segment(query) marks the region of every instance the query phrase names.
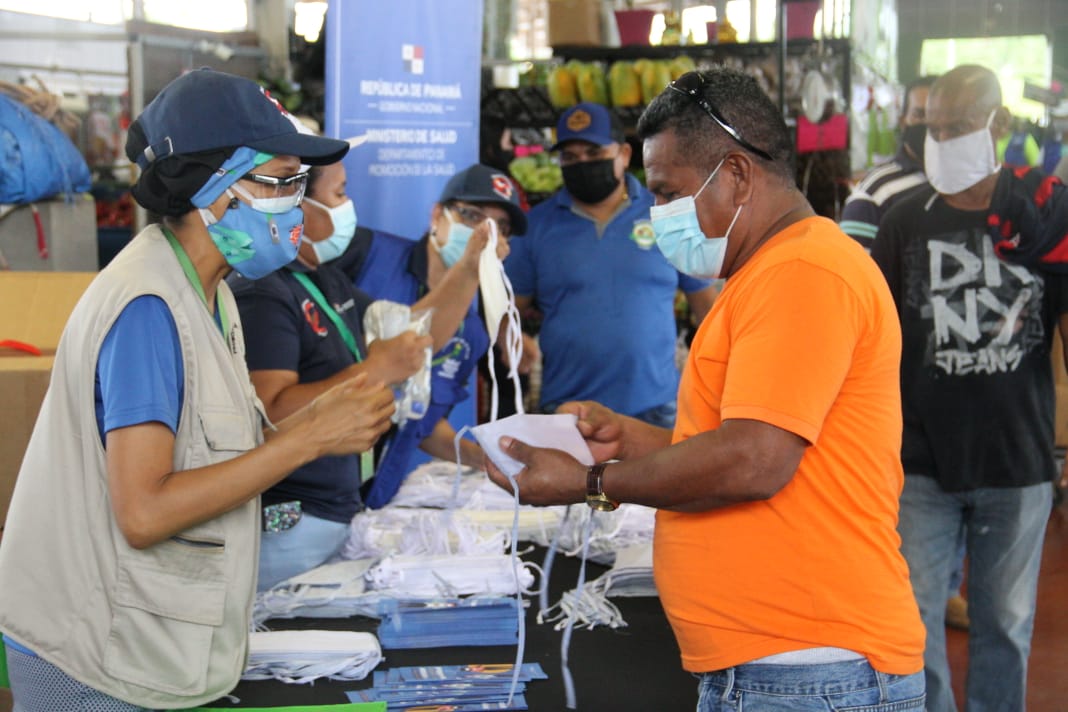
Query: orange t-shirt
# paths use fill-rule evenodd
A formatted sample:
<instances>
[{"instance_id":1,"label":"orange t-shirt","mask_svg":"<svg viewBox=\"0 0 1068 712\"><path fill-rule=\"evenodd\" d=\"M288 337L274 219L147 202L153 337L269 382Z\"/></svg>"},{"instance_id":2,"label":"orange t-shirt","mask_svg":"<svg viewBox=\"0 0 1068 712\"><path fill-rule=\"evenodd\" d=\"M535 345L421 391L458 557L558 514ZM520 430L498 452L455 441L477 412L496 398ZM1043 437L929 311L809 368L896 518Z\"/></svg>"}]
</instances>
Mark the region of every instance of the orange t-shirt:
<instances>
[{"instance_id":1,"label":"orange t-shirt","mask_svg":"<svg viewBox=\"0 0 1068 712\"><path fill-rule=\"evenodd\" d=\"M863 654L878 671L907 675L923 669L924 631L913 596L896 526L903 475L899 457L902 427L899 376L901 337L896 308L881 272L861 247L825 218L808 218L773 236L728 282L696 334L680 385L674 443L718 427L727 419L756 419L799 435L810 443L791 482L769 500L742 504L698 514L658 511L655 534L655 579L681 649L684 668L695 673L719 670L773 654L812 647L835 646Z\"/></svg>"}]
</instances>

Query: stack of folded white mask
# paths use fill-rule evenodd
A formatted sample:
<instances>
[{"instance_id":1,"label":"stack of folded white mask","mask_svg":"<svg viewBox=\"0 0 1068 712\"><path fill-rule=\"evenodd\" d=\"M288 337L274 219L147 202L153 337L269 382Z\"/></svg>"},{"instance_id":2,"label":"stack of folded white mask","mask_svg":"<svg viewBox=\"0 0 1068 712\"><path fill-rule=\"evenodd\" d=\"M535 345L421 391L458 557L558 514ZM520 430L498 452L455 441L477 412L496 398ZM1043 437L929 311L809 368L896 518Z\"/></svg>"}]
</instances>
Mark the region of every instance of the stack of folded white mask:
<instances>
[{"instance_id":1,"label":"stack of folded white mask","mask_svg":"<svg viewBox=\"0 0 1068 712\"><path fill-rule=\"evenodd\" d=\"M368 510L355 515L350 524L349 536L342 549L341 556L347 559L377 558L389 554L415 555L454 554L498 554L503 552L508 542L507 532L472 521L465 513L454 510L388 507L380 510ZM509 512L508 529L512 526Z\"/></svg>"},{"instance_id":2,"label":"stack of folded white mask","mask_svg":"<svg viewBox=\"0 0 1068 712\"><path fill-rule=\"evenodd\" d=\"M325 564L284 581L273 588L257 595L253 613L253 625L257 629L266 619L304 617L330 618L349 617L355 615L375 616L382 595L367 590L365 574L375 561L369 559Z\"/></svg>"},{"instance_id":3,"label":"stack of folded white mask","mask_svg":"<svg viewBox=\"0 0 1068 712\"><path fill-rule=\"evenodd\" d=\"M367 576L369 588L395 598L416 597L454 597L472 594L515 594L519 592L529 593L534 581L529 565L504 554L498 555L392 556L385 558L369 570Z\"/></svg>"},{"instance_id":4,"label":"stack of folded white mask","mask_svg":"<svg viewBox=\"0 0 1068 712\"><path fill-rule=\"evenodd\" d=\"M339 680L363 680L383 659L377 638L373 634L345 631L293 630L289 631L256 632L250 633L248 666L242 678L248 680L276 679L288 683L306 683L323 677Z\"/></svg>"}]
</instances>

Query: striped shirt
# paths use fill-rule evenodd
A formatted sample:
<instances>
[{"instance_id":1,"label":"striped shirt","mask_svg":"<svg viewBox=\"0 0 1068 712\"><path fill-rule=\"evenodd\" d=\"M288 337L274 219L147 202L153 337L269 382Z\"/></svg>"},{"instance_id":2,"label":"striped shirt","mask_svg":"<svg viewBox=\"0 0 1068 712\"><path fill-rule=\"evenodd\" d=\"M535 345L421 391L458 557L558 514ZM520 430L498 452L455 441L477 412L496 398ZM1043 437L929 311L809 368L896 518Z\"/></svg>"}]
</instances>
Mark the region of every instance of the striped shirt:
<instances>
[{"instance_id":1,"label":"striped shirt","mask_svg":"<svg viewBox=\"0 0 1068 712\"><path fill-rule=\"evenodd\" d=\"M858 241L869 252L878 231L882 218L889 209L900 200L907 197L928 184L921 166L900 150L893 160L873 168L857 185L844 204L839 227L846 233Z\"/></svg>"}]
</instances>

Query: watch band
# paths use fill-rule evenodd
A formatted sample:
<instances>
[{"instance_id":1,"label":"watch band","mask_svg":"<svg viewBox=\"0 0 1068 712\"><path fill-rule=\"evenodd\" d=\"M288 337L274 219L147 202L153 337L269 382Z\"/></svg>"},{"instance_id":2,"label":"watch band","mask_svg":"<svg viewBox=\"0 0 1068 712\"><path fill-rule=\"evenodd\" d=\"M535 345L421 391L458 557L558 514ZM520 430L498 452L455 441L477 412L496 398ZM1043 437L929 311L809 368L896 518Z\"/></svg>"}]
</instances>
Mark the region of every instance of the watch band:
<instances>
[{"instance_id":1,"label":"watch band","mask_svg":"<svg viewBox=\"0 0 1068 712\"><path fill-rule=\"evenodd\" d=\"M587 497L596 497L603 496L603 473L608 463L598 463L588 468L587 475Z\"/></svg>"},{"instance_id":2,"label":"watch band","mask_svg":"<svg viewBox=\"0 0 1068 712\"><path fill-rule=\"evenodd\" d=\"M587 487L586 502L593 509L597 511L613 511L618 507L618 503L608 498L603 489L603 473L608 463L599 463L590 467L587 472Z\"/></svg>"}]
</instances>

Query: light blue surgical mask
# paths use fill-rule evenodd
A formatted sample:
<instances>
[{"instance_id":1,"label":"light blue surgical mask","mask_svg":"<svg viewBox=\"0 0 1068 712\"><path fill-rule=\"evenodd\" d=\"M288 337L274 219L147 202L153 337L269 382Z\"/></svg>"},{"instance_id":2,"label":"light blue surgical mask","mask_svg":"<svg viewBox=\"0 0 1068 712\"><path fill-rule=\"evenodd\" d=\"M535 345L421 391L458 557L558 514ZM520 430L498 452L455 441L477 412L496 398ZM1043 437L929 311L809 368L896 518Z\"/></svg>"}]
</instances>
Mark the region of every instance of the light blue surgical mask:
<instances>
[{"instance_id":1,"label":"light blue surgical mask","mask_svg":"<svg viewBox=\"0 0 1068 712\"><path fill-rule=\"evenodd\" d=\"M721 237L707 237L701 230L696 210L695 199L707 187L723 164L722 159L694 196L681 197L666 204L650 207L650 216L658 247L667 260L679 271L692 276L706 278L718 278L722 268L729 235L740 213L742 206L737 209L725 235Z\"/></svg>"},{"instance_id":2,"label":"light blue surgical mask","mask_svg":"<svg viewBox=\"0 0 1068 712\"><path fill-rule=\"evenodd\" d=\"M328 262L335 259L345 252L352 240L357 226L357 214L352 200L348 199L338 206L331 208L311 198L305 197L303 202L315 206L328 214L333 228L333 232L330 237L317 241L312 241L305 236L303 240L310 244L320 264Z\"/></svg>"},{"instance_id":3,"label":"light blue surgical mask","mask_svg":"<svg viewBox=\"0 0 1068 712\"><path fill-rule=\"evenodd\" d=\"M432 236L430 241L435 250L439 252L446 266L450 267L460 260L465 250L468 242L474 230L460 222L454 220L446 207L444 212L449 225L446 243L442 246L437 245Z\"/></svg>"},{"instance_id":4,"label":"light blue surgical mask","mask_svg":"<svg viewBox=\"0 0 1068 712\"><path fill-rule=\"evenodd\" d=\"M207 208L199 208L199 213L216 246L233 269L248 279L259 279L292 262L296 255L303 231L303 211L297 206L279 213L263 212L235 198L234 190L245 196L245 192L235 185L225 191L237 205L227 209L218 220Z\"/></svg>"}]
</instances>

